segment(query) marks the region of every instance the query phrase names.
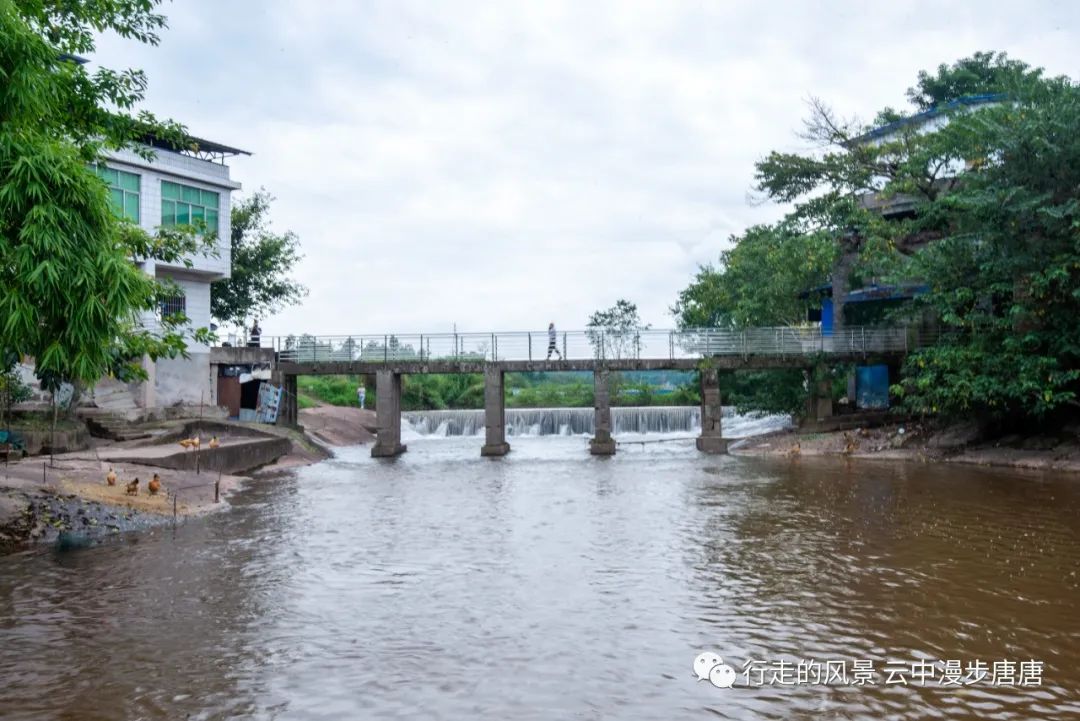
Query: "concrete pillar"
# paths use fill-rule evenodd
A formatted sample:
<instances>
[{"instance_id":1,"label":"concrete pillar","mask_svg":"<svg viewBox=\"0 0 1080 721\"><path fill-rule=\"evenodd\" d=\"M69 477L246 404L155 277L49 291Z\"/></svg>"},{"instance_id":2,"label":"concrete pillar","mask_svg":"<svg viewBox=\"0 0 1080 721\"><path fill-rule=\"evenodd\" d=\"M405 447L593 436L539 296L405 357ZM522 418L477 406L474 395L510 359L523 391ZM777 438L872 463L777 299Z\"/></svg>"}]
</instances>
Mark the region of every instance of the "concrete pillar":
<instances>
[{"instance_id":1,"label":"concrete pillar","mask_svg":"<svg viewBox=\"0 0 1080 721\"><path fill-rule=\"evenodd\" d=\"M392 457L404 452L407 447L400 443L401 429L400 403L401 399L401 375L390 370L378 370L376 374L376 410L377 438L371 452L372 457Z\"/></svg>"},{"instance_id":2,"label":"concrete pillar","mask_svg":"<svg viewBox=\"0 0 1080 721\"><path fill-rule=\"evenodd\" d=\"M485 443L481 450L481 456L503 456L509 452L510 447L505 438L505 399L504 374L502 370L493 366L486 366L484 371L485 421Z\"/></svg>"},{"instance_id":3,"label":"concrete pillar","mask_svg":"<svg viewBox=\"0 0 1080 721\"><path fill-rule=\"evenodd\" d=\"M279 402L278 415L276 425L296 426L298 422L297 376L293 375L286 375L278 371L272 371L270 383L282 389L282 393Z\"/></svg>"},{"instance_id":4,"label":"concrete pillar","mask_svg":"<svg viewBox=\"0 0 1080 721\"><path fill-rule=\"evenodd\" d=\"M701 393L701 435L696 440L696 446L699 451L712 454L722 454L727 452L727 442L722 436L722 410L718 371L714 367L700 371Z\"/></svg>"},{"instance_id":5,"label":"concrete pillar","mask_svg":"<svg viewBox=\"0 0 1080 721\"><path fill-rule=\"evenodd\" d=\"M611 435L612 426L611 421L609 371L605 368L597 368L594 372L594 436L590 441L590 454L595 455L614 455L616 451L616 445Z\"/></svg>"},{"instance_id":6,"label":"concrete pillar","mask_svg":"<svg viewBox=\"0 0 1080 721\"><path fill-rule=\"evenodd\" d=\"M284 391L283 396L280 402L283 408L279 408L279 413L283 410L285 411L288 425L293 426L298 426L298 416L297 375L291 374L284 377Z\"/></svg>"},{"instance_id":7,"label":"concrete pillar","mask_svg":"<svg viewBox=\"0 0 1080 721\"><path fill-rule=\"evenodd\" d=\"M821 365L817 367L816 372L812 375L818 379L815 384L812 380L813 396L813 418L820 420L830 418L833 414L832 385L831 377L828 366Z\"/></svg>"}]
</instances>

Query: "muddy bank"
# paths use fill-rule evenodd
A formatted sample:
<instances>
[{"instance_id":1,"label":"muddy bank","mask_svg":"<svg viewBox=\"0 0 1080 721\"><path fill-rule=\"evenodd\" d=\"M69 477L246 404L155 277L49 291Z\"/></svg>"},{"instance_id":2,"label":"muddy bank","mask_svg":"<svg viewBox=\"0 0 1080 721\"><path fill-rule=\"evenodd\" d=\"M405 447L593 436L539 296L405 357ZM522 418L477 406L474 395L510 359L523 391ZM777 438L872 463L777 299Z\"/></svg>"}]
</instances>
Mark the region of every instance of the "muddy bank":
<instances>
[{"instance_id":1,"label":"muddy bank","mask_svg":"<svg viewBox=\"0 0 1080 721\"><path fill-rule=\"evenodd\" d=\"M172 516L89 500L73 493L64 493L54 489L34 490L20 490L0 487L0 553L11 552L32 543L52 543L61 548L85 547L99 543L111 536L132 531L142 530L172 522Z\"/></svg>"},{"instance_id":2,"label":"muddy bank","mask_svg":"<svg viewBox=\"0 0 1080 721\"><path fill-rule=\"evenodd\" d=\"M955 463L1039 470L1080 472L1080 429L1066 428L1055 433L1031 436L1014 435L984 440L975 423L938 427L916 423L895 423L869 429L801 434L793 429L745 439L732 444L729 450L734 455L749 455L791 457L808 456L831 456L924 462Z\"/></svg>"},{"instance_id":3,"label":"muddy bank","mask_svg":"<svg viewBox=\"0 0 1080 721\"><path fill-rule=\"evenodd\" d=\"M377 427L374 411L361 409L356 407L345 407L326 405L321 405L299 411L299 422L307 432L330 446L345 446L365 444L374 440Z\"/></svg>"},{"instance_id":4,"label":"muddy bank","mask_svg":"<svg viewBox=\"0 0 1080 721\"><path fill-rule=\"evenodd\" d=\"M52 461L42 457L27 458L0 467L0 553L36 542L55 542L61 545L87 545L116 533L139 530L180 519L227 508L227 497L249 479L317 462L332 455L329 450L294 429L238 424L186 422L155 426L153 440L124 442L98 441L86 451L56 455ZM203 447L198 451L183 448L176 439L199 434ZM214 470L215 455L229 458L231 474ZM254 454L243 451L254 443L265 445L274 452ZM149 493L149 482L157 473L161 485L156 494ZM216 435L221 445L210 450L208 441ZM127 494L127 485L136 481L137 493ZM107 482L111 470L116 476L114 486Z\"/></svg>"}]
</instances>

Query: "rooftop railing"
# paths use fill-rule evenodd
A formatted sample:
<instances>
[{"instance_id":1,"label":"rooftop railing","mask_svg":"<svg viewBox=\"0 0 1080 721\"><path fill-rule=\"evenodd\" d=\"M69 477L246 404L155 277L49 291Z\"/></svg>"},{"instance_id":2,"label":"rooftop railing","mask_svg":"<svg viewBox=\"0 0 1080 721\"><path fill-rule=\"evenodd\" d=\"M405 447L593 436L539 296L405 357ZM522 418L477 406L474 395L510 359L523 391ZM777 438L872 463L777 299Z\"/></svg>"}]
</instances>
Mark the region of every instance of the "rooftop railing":
<instances>
[{"instance_id":1,"label":"rooftop railing","mask_svg":"<svg viewBox=\"0 0 1080 721\"><path fill-rule=\"evenodd\" d=\"M259 345L275 349L279 362L304 363L337 362L387 363L392 362L474 361L603 360L662 360L691 359L715 356L792 356L820 354L841 354L902 353L933 342L933 335L914 327L846 327L831 333L824 333L818 328L770 327L737 330L719 329L647 330L628 332L604 330L559 331L555 335L554 351L547 331L528 332L389 334L262 336Z\"/></svg>"}]
</instances>

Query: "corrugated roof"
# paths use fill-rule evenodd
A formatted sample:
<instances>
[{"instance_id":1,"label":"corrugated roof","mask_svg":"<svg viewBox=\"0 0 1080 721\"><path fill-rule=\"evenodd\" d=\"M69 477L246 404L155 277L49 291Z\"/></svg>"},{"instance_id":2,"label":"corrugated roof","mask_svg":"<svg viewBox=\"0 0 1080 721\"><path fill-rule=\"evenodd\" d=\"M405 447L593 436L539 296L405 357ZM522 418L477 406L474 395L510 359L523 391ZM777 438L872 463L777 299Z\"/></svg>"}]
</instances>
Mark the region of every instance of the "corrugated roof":
<instances>
[{"instance_id":1,"label":"corrugated roof","mask_svg":"<svg viewBox=\"0 0 1080 721\"><path fill-rule=\"evenodd\" d=\"M142 142L153 147L180 153L192 153L198 156L207 154L212 155L229 156L244 155L251 156L251 152L194 136L188 136L193 147L178 147L171 143L152 136L144 136Z\"/></svg>"},{"instance_id":2,"label":"corrugated roof","mask_svg":"<svg viewBox=\"0 0 1080 721\"><path fill-rule=\"evenodd\" d=\"M999 102L1007 96L1002 93L988 93L961 97L917 114L877 127L849 141L846 145L857 145L878 138L886 136L906 126L926 122L941 114L966 106L975 106Z\"/></svg>"}]
</instances>

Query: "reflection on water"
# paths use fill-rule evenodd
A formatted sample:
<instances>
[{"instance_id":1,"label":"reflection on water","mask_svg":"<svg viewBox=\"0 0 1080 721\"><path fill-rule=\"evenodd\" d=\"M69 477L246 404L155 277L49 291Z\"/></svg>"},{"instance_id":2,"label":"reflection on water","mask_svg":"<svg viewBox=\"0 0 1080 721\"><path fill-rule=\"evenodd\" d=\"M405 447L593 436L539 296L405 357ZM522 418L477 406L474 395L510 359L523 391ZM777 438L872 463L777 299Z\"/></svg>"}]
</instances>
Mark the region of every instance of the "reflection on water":
<instances>
[{"instance_id":1,"label":"reflection on water","mask_svg":"<svg viewBox=\"0 0 1080 721\"><path fill-rule=\"evenodd\" d=\"M1080 488L1075 479L970 469L804 460L793 462L699 456L690 442L624 447L611 459L589 457L580 438L522 438L504 460L479 459L476 439L413 440L407 454L390 462L371 460L363 448L287 477L254 485L235 498L234 512L75 553L32 552L0 559L0 716L6 719L433 718L593 719L924 718L1015 719L1080 717ZM768 686L720 690L692 676L691 662L704 649L741 664L745 659L888 659L1043 660L1043 686L1036 688L878 686Z\"/></svg>"}]
</instances>

